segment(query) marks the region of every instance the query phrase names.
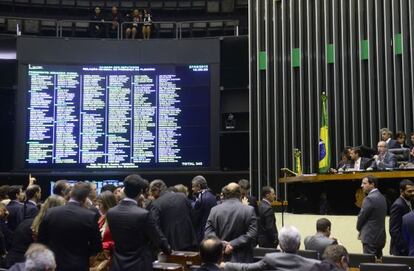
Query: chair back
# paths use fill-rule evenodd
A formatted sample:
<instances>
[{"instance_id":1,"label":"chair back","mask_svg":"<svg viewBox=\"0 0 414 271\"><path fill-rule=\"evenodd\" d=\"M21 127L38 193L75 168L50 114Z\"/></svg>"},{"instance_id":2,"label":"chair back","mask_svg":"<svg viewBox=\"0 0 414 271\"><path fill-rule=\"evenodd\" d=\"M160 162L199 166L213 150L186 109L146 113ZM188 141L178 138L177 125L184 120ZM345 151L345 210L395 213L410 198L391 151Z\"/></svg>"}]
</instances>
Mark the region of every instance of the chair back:
<instances>
[{"instance_id":1,"label":"chair back","mask_svg":"<svg viewBox=\"0 0 414 271\"><path fill-rule=\"evenodd\" d=\"M414 270L414 257L404 256L383 256L382 258L382 262L385 263L389 263L404 264L408 265L410 268Z\"/></svg>"},{"instance_id":2,"label":"chair back","mask_svg":"<svg viewBox=\"0 0 414 271\"><path fill-rule=\"evenodd\" d=\"M297 254L303 257L311 259L319 260L320 258L320 256L318 252L314 250L298 250Z\"/></svg>"},{"instance_id":3,"label":"chair back","mask_svg":"<svg viewBox=\"0 0 414 271\"><path fill-rule=\"evenodd\" d=\"M410 269L408 265L402 264L391 264L373 263L361 263L360 267L360 271L410 271Z\"/></svg>"},{"instance_id":4,"label":"chair back","mask_svg":"<svg viewBox=\"0 0 414 271\"><path fill-rule=\"evenodd\" d=\"M376 261L375 255L369 254L365 254L349 253L349 267L359 268L357 267L359 267L361 263L375 263Z\"/></svg>"}]
</instances>

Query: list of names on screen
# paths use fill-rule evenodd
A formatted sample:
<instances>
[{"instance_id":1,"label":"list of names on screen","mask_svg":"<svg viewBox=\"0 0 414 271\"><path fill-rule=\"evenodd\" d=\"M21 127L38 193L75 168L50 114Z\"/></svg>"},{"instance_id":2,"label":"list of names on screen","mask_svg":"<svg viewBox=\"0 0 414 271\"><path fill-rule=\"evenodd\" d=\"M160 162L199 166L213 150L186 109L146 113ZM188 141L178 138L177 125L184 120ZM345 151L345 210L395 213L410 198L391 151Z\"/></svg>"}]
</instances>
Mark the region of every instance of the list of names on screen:
<instances>
[{"instance_id":1,"label":"list of names on screen","mask_svg":"<svg viewBox=\"0 0 414 271\"><path fill-rule=\"evenodd\" d=\"M155 168L188 167L207 167L210 163L210 73L208 65L155 65L125 66L115 65L98 66L28 65L26 167L31 168L88 168L92 169L107 168Z\"/></svg>"}]
</instances>

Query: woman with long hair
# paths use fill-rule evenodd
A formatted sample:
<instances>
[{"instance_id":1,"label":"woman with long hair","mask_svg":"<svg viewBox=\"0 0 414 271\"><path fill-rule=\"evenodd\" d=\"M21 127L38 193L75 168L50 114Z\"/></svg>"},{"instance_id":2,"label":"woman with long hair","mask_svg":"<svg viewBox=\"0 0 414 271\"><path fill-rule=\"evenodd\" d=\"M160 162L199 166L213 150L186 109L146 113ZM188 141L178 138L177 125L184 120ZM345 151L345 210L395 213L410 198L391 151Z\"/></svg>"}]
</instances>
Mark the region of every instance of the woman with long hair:
<instances>
[{"instance_id":1,"label":"woman with long hair","mask_svg":"<svg viewBox=\"0 0 414 271\"><path fill-rule=\"evenodd\" d=\"M48 209L64 205L66 200L63 197L55 195L50 195L47 199L41 208L39 212L35 218L31 218L23 220L15 230L11 248L6 257L6 266L9 267L17 262L24 262L25 258L24 255L30 244L37 241L37 238L39 227Z\"/></svg>"}]
</instances>

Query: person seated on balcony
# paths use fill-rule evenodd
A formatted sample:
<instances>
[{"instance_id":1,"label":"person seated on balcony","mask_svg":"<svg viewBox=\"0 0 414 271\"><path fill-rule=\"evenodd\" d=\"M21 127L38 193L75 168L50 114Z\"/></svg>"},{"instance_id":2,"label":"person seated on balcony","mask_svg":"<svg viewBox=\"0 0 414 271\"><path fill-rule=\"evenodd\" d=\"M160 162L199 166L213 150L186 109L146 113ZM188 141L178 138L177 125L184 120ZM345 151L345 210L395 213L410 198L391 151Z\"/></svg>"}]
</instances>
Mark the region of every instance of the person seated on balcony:
<instances>
[{"instance_id":1,"label":"person seated on balcony","mask_svg":"<svg viewBox=\"0 0 414 271\"><path fill-rule=\"evenodd\" d=\"M341 158L336 168L331 168L330 171L331 173L335 173L344 171L347 167L348 168L351 162L350 151L353 148L347 145L341 154Z\"/></svg>"},{"instance_id":2,"label":"person seated on balcony","mask_svg":"<svg viewBox=\"0 0 414 271\"><path fill-rule=\"evenodd\" d=\"M138 9L134 9L131 15L130 17L129 15L129 20L130 24L128 24L126 29L125 32L125 38L127 39L132 38L130 39L135 39L137 34L137 32L140 26L139 23L142 22L142 15L139 11Z\"/></svg>"},{"instance_id":3,"label":"person seated on balcony","mask_svg":"<svg viewBox=\"0 0 414 271\"><path fill-rule=\"evenodd\" d=\"M374 160L371 165L366 169L369 170L375 170L373 169L379 170L392 169L396 167L396 156L388 151L387 145L386 141L379 141L377 145L378 153L378 154L373 156Z\"/></svg>"},{"instance_id":4,"label":"person seated on balcony","mask_svg":"<svg viewBox=\"0 0 414 271\"><path fill-rule=\"evenodd\" d=\"M91 37L98 38L102 37L102 36L104 32L104 24L101 22L104 22L104 17L99 6L98 6L94 8L94 13L91 18L91 21L94 21L94 23L91 23L90 26L90 31Z\"/></svg>"},{"instance_id":5,"label":"person seated on balcony","mask_svg":"<svg viewBox=\"0 0 414 271\"><path fill-rule=\"evenodd\" d=\"M396 140L392 139L392 135L393 135L391 131L387 128L384 128L380 129L381 140L386 142L388 150L389 149L396 148L400 148Z\"/></svg>"},{"instance_id":6,"label":"person seated on balcony","mask_svg":"<svg viewBox=\"0 0 414 271\"><path fill-rule=\"evenodd\" d=\"M148 11L144 9L143 16L143 25L142 29L143 39L150 39L151 31L152 20L151 15Z\"/></svg>"},{"instance_id":7,"label":"person seated on balcony","mask_svg":"<svg viewBox=\"0 0 414 271\"><path fill-rule=\"evenodd\" d=\"M120 25L122 21L121 20L122 16L119 12L117 6L112 6L110 15L108 16L107 21L111 21L112 23L113 24L108 25L107 24L108 28L107 36L110 38L117 38L118 36L118 28Z\"/></svg>"},{"instance_id":8,"label":"person seated on balcony","mask_svg":"<svg viewBox=\"0 0 414 271\"><path fill-rule=\"evenodd\" d=\"M405 132L401 131L398 131L396 134L396 140L398 145L402 148L409 148L409 147L406 143L406 136Z\"/></svg>"}]
</instances>

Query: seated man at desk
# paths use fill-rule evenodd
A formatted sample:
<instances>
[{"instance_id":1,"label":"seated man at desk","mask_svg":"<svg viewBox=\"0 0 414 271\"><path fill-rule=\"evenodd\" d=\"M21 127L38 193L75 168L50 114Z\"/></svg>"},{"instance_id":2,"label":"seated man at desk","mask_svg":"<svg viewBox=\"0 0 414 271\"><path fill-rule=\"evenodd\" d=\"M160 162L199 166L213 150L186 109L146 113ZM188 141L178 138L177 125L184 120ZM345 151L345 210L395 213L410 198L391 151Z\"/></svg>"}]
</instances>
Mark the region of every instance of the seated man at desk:
<instances>
[{"instance_id":1,"label":"seated man at desk","mask_svg":"<svg viewBox=\"0 0 414 271\"><path fill-rule=\"evenodd\" d=\"M379 141L377 145L378 154L373 157L374 161L371 163L370 167L367 168L367 170L381 170L392 169L396 167L396 159L395 155L389 152L388 153L387 143L384 141Z\"/></svg>"},{"instance_id":2,"label":"seated man at desk","mask_svg":"<svg viewBox=\"0 0 414 271\"><path fill-rule=\"evenodd\" d=\"M369 159L364 157L361 157L361 150L359 147L355 147L350 150L350 152L351 162L349 166L346 170L349 171L359 171L364 170L370 165L366 164L369 163Z\"/></svg>"}]
</instances>

